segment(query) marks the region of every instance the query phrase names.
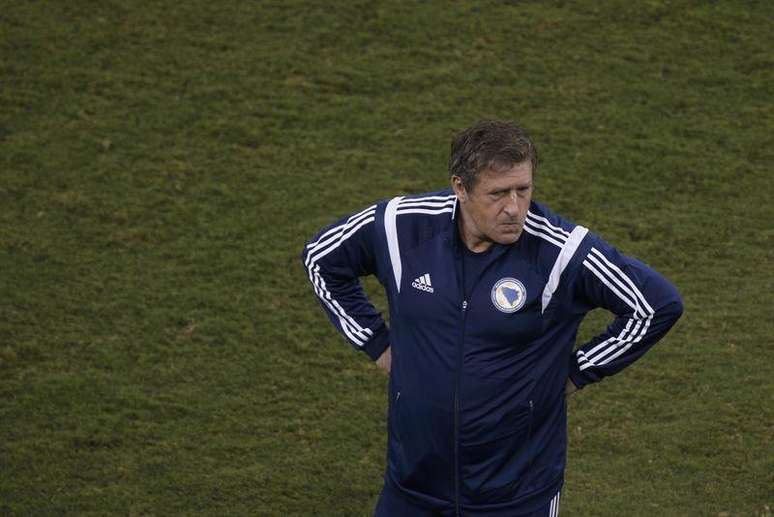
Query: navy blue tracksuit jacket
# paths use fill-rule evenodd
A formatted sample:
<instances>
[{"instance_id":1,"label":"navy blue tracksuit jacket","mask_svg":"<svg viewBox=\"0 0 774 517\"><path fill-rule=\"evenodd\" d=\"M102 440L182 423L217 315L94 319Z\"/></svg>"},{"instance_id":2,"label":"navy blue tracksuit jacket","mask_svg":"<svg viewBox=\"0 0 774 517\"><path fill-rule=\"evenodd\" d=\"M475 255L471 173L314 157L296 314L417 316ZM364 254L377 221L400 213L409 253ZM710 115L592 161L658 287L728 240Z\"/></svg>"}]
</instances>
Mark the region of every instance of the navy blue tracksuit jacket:
<instances>
[{"instance_id":1,"label":"navy blue tracksuit jacket","mask_svg":"<svg viewBox=\"0 0 774 517\"><path fill-rule=\"evenodd\" d=\"M521 238L512 245L494 245L492 260L467 293L456 215L457 198L449 191L395 198L371 206L324 229L305 246L303 260L312 286L331 321L353 346L376 360L389 344L393 356L389 390L388 449L385 482L415 504L444 511L513 515L546 505L562 486L566 457L566 411L564 391L568 376L579 388L616 373L641 356L668 331L682 313L682 302L675 288L646 264L624 255L585 228L562 219L537 202L532 202ZM616 315L604 332L574 350L578 327L587 312L600 306ZM390 329L362 291L358 277L374 273L386 290L389 305Z\"/></svg>"}]
</instances>

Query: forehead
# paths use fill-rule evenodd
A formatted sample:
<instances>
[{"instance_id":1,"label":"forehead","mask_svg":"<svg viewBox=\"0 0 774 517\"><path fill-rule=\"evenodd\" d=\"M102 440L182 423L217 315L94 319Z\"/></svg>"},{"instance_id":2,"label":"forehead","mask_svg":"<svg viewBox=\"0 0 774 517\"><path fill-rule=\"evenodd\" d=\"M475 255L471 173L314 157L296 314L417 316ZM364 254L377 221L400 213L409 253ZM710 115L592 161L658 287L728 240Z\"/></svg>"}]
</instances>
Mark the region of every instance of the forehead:
<instances>
[{"instance_id":1,"label":"forehead","mask_svg":"<svg viewBox=\"0 0 774 517\"><path fill-rule=\"evenodd\" d=\"M523 186L530 186L533 174L531 162L526 161L521 163L510 166L499 168L490 168L483 171L479 174L473 190L488 190L510 188L517 188Z\"/></svg>"}]
</instances>

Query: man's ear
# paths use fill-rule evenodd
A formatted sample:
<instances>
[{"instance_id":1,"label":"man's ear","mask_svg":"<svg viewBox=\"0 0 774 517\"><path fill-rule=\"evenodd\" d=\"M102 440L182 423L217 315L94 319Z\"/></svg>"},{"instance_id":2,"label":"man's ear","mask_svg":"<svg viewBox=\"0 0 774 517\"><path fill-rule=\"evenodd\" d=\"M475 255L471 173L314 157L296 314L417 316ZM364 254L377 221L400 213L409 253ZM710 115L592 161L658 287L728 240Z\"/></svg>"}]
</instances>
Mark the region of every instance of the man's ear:
<instances>
[{"instance_id":1,"label":"man's ear","mask_svg":"<svg viewBox=\"0 0 774 517\"><path fill-rule=\"evenodd\" d=\"M450 180L451 186L454 192L460 201L463 202L467 201L467 191L466 191L461 178L459 176L453 175Z\"/></svg>"}]
</instances>

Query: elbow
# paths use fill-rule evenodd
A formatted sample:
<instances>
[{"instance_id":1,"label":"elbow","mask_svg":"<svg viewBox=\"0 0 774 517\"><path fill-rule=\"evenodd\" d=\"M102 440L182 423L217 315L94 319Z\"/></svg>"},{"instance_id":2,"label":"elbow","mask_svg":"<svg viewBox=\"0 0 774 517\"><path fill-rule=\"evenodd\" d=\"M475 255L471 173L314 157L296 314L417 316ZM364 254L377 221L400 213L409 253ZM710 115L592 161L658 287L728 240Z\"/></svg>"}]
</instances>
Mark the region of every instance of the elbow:
<instances>
[{"instance_id":1,"label":"elbow","mask_svg":"<svg viewBox=\"0 0 774 517\"><path fill-rule=\"evenodd\" d=\"M672 324L676 323L680 318L684 311L684 304L682 298L675 288L673 290L673 294L670 301L666 305L664 309L667 314L672 321Z\"/></svg>"},{"instance_id":2,"label":"elbow","mask_svg":"<svg viewBox=\"0 0 774 517\"><path fill-rule=\"evenodd\" d=\"M684 311L684 306L682 298L679 296L675 299L674 306L674 318L676 322L682 315Z\"/></svg>"}]
</instances>

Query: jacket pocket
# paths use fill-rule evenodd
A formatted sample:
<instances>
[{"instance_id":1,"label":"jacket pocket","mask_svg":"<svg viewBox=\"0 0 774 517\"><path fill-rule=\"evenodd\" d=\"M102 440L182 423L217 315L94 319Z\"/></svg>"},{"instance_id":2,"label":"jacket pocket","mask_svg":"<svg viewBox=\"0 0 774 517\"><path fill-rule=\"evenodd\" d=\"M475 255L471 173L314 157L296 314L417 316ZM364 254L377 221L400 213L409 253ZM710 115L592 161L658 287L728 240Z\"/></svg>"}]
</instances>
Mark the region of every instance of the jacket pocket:
<instances>
[{"instance_id":1,"label":"jacket pocket","mask_svg":"<svg viewBox=\"0 0 774 517\"><path fill-rule=\"evenodd\" d=\"M392 417L394 422L393 431L394 429L395 438L399 441L401 441L401 435L400 431L401 427L400 410L400 403L401 391L398 390L393 394L391 402L393 407L392 413Z\"/></svg>"},{"instance_id":2,"label":"jacket pocket","mask_svg":"<svg viewBox=\"0 0 774 517\"><path fill-rule=\"evenodd\" d=\"M400 440L400 427L399 406L401 394L400 389L391 378L389 385L388 414L388 431L393 440Z\"/></svg>"},{"instance_id":3,"label":"jacket pocket","mask_svg":"<svg viewBox=\"0 0 774 517\"><path fill-rule=\"evenodd\" d=\"M475 502L492 503L511 500L525 476L532 461L533 452L530 444L534 417L534 403L530 402L510 412L498 422L497 428L485 433L481 440L460 444L461 473L462 487L466 497Z\"/></svg>"},{"instance_id":4,"label":"jacket pocket","mask_svg":"<svg viewBox=\"0 0 774 517\"><path fill-rule=\"evenodd\" d=\"M392 480L405 489L430 495L442 499L448 499L452 497L450 478L453 468L453 421L451 411L428 403L422 396L410 389L400 389L392 391L390 399L390 434L388 446L388 474Z\"/></svg>"}]
</instances>

